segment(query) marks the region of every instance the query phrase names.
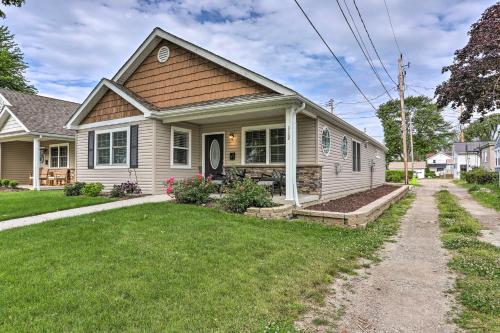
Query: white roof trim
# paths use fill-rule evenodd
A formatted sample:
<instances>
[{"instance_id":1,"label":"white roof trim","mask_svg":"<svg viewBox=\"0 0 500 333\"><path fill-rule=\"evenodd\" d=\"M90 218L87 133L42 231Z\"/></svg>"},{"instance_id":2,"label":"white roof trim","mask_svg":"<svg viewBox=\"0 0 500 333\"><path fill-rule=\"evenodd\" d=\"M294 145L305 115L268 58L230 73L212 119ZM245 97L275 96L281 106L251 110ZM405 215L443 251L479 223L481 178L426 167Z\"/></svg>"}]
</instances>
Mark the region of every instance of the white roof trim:
<instances>
[{"instance_id":1,"label":"white roof trim","mask_svg":"<svg viewBox=\"0 0 500 333\"><path fill-rule=\"evenodd\" d=\"M0 92L0 99L2 100L3 104L4 105L8 106L12 106L12 105Z\"/></svg>"},{"instance_id":2,"label":"white roof trim","mask_svg":"<svg viewBox=\"0 0 500 333\"><path fill-rule=\"evenodd\" d=\"M153 31L129 59L114 76L112 81L123 83L158 44L163 39L169 41L182 47L227 69L276 92L285 95L291 95L296 94L296 92L282 85L263 76L245 68L217 55L167 32L159 28L155 28Z\"/></svg>"},{"instance_id":3,"label":"white roof trim","mask_svg":"<svg viewBox=\"0 0 500 333\"><path fill-rule=\"evenodd\" d=\"M111 90L128 102L144 114L144 117L148 117L151 115L152 111L147 108L142 104L132 97L124 92L106 79L102 79L80 106L72 116L68 122L66 123L65 128L70 129L77 129L81 122L84 118L104 95L108 90Z\"/></svg>"},{"instance_id":4,"label":"white roof trim","mask_svg":"<svg viewBox=\"0 0 500 333\"><path fill-rule=\"evenodd\" d=\"M4 106L3 111L0 112L0 122L3 126L3 124L1 121L2 118L6 117L7 114L14 118L20 125L23 129L24 131L29 132L29 130L16 116L7 106Z\"/></svg>"}]
</instances>

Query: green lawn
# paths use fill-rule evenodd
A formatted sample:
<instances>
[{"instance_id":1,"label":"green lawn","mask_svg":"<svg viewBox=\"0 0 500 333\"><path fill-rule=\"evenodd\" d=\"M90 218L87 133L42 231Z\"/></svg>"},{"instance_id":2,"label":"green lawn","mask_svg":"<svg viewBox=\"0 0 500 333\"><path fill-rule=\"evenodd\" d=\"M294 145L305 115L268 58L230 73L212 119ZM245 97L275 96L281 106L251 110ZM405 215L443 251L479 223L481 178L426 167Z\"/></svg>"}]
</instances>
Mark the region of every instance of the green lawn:
<instances>
[{"instance_id":1,"label":"green lawn","mask_svg":"<svg viewBox=\"0 0 500 333\"><path fill-rule=\"evenodd\" d=\"M34 191L12 192L0 192L0 221L16 218L35 215L67 209L93 205L112 201L113 199L102 197L86 197L82 196L76 197L66 197L60 189L56 191Z\"/></svg>"},{"instance_id":2,"label":"green lawn","mask_svg":"<svg viewBox=\"0 0 500 333\"><path fill-rule=\"evenodd\" d=\"M470 192L472 197L481 204L486 207L493 208L500 212L500 188L498 185L488 184L478 185L481 188L488 188L493 192L489 193L485 192L477 191ZM455 183L467 189L469 189L475 185L473 184L469 184L464 181L455 181Z\"/></svg>"},{"instance_id":3,"label":"green lawn","mask_svg":"<svg viewBox=\"0 0 500 333\"><path fill-rule=\"evenodd\" d=\"M351 272L358 257L373 258L374 251L399 228L399 221L414 199L410 196L395 205L365 230L346 229L296 221L267 221L222 212L207 208L169 203L142 205L4 231L0 235L0 332L40 331L115 332L269 332L268 326L291 329L293 322L310 302L322 302L328 281L338 272Z\"/></svg>"},{"instance_id":4,"label":"green lawn","mask_svg":"<svg viewBox=\"0 0 500 333\"><path fill-rule=\"evenodd\" d=\"M452 251L453 255L449 263L450 267L458 273L456 285L457 297L462 307L457 319L458 324L466 330L474 332L500 332L500 249L490 244L482 242L477 239L480 228L480 224L458 204L456 198L447 191L440 191L436 195L440 212L439 218L441 226L444 232L442 238L444 246Z\"/></svg>"}]
</instances>

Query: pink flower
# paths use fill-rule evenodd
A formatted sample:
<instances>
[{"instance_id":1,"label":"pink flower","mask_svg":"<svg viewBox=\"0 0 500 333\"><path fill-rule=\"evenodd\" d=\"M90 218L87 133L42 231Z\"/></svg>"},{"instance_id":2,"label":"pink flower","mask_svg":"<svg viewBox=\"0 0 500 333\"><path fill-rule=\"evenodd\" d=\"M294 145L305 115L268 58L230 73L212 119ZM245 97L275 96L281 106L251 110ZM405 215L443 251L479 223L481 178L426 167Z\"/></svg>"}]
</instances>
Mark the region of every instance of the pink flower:
<instances>
[{"instance_id":1,"label":"pink flower","mask_svg":"<svg viewBox=\"0 0 500 333\"><path fill-rule=\"evenodd\" d=\"M166 192L169 196L172 192L172 187L173 186L169 185L166 190Z\"/></svg>"},{"instance_id":2,"label":"pink flower","mask_svg":"<svg viewBox=\"0 0 500 333\"><path fill-rule=\"evenodd\" d=\"M201 181L203 179L203 175L201 173L197 173L196 176L198 179L199 180Z\"/></svg>"}]
</instances>

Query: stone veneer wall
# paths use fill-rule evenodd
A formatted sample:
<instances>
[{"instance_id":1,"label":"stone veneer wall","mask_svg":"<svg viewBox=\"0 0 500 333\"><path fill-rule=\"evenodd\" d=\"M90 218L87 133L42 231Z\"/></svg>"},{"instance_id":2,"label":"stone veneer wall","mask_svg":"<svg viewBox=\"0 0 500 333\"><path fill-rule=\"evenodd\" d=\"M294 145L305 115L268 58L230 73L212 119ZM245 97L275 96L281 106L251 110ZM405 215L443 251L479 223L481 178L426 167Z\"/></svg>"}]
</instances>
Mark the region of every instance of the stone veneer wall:
<instances>
[{"instance_id":1,"label":"stone veneer wall","mask_svg":"<svg viewBox=\"0 0 500 333\"><path fill-rule=\"evenodd\" d=\"M308 194L321 195L322 179L322 173L321 166L317 165L298 165L297 168L297 184L298 192L302 194ZM271 175L273 170L277 170L285 172L285 166L275 166L269 165L267 166L237 166L236 169L246 169L246 175L249 177L260 177L263 173Z\"/></svg>"}]
</instances>

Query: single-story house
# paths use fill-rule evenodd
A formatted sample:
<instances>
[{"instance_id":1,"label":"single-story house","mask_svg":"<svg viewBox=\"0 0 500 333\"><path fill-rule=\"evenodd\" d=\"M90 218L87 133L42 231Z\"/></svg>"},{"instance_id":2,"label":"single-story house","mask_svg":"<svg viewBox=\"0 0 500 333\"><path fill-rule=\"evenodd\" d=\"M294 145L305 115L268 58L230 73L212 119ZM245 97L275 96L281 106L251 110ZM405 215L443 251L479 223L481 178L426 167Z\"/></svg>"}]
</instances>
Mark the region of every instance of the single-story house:
<instances>
[{"instance_id":1,"label":"single-story house","mask_svg":"<svg viewBox=\"0 0 500 333\"><path fill-rule=\"evenodd\" d=\"M76 131L77 158L76 163L78 181L103 183L107 190L129 178L129 171L133 171L144 193L164 193L163 182L170 177L183 178L195 175L200 172L207 176L218 174L225 168L245 169L247 176L256 176L276 170L286 173L286 199L297 203L300 193L333 198L384 184L385 145L289 88L156 27L111 80L102 79L67 122L67 128Z\"/></svg>"},{"instance_id":2,"label":"single-story house","mask_svg":"<svg viewBox=\"0 0 500 333\"><path fill-rule=\"evenodd\" d=\"M496 132L495 153L495 170L500 173L500 125L498 125L497 128ZM499 178L499 184L500 182L500 176Z\"/></svg>"},{"instance_id":3,"label":"single-story house","mask_svg":"<svg viewBox=\"0 0 500 333\"><path fill-rule=\"evenodd\" d=\"M496 142L492 141L491 142L487 142L479 146L477 149L478 154L480 159L479 163L481 168L487 171L495 171L495 143Z\"/></svg>"},{"instance_id":4,"label":"single-story house","mask_svg":"<svg viewBox=\"0 0 500 333\"><path fill-rule=\"evenodd\" d=\"M78 107L78 104L70 102L37 95L23 93L1 88L0 93L0 178L5 179L15 180L21 185L32 185L37 188L41 185L52 185L70 182L74 179L75 159L75 131L64 128L65 123Z\"/></svg>"},{"instance_id":5,"label":"single-story house","mask_svg":"<svg viewBox=\"0 0 500 333\"><path fill-rule=\"evenodd\" d=\"M453 161L452 156L446 153L442 152L437 152L439 153L429 154L426 159L427 166L429 170L435 172L436 176L444 177L453 175Z\"/></svg>"},{"instance_id":6,"label":"single-story house","mask_svg":"<svg viewBox=\"0 0 500 333\"><path fill-rule=\"evenodd\" d=\"M426 161L414 161L413 164L410 160L408 163L408 171L412 171L413 169L414 175L415 177L420 179L425 178ZM400 162L396 161L394 162L390 162L388 166L388 170L397 170L404 171L404 162Z\"/></svg>"},{"instance_id":7,"label":"single-story house","mask_svg":"<svg viewBox=\"0 0 500 333\"><path fill-rule=\"evenodd\" d=\"M480 166L480 158L478 150L479 147L487 143L478 141L476 142L457 142L453 143L452 150L453 167L454 175L455 180L460 178L460 173L469 171Z\"/></svg>"}]
</instances>

